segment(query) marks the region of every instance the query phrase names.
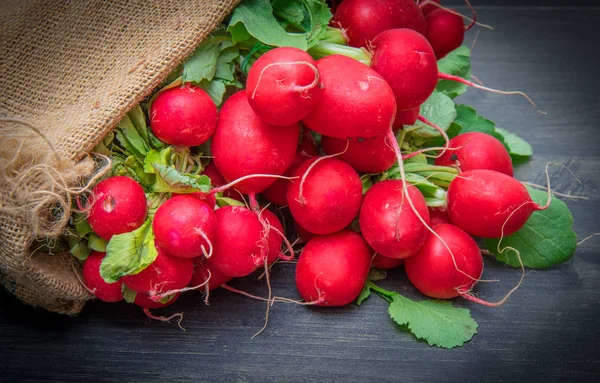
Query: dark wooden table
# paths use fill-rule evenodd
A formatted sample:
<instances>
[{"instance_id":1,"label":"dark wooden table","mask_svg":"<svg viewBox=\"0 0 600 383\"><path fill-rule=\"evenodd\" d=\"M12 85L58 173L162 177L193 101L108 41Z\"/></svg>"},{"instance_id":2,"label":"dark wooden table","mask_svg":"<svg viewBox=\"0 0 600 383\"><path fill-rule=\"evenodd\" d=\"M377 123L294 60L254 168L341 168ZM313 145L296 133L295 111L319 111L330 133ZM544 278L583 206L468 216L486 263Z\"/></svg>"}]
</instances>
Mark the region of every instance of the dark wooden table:
<instances>
[{"instance_id":1,"label":"dark wooden table","mask_svg":"<svg viewBox=\"0 0 600 383\"><path fill-rule=\"evenodd\" d=\"M259 338L249 339L263 325L265 304L222 290L213 293L209 307L203 304L201 294L189 293L163 313L185 311L184 332L175 325L148 320L138 308L127 304L90 303L79 317L68 318L23 306L5 291L0 292L0 380L105 381L196 381L221 382L304 381L384 382L393 381L600 381L600 238L596 237L581 245L570 262L548 270L528 273L525 284L500 308L486 308L457 299L454 304L470 308L479 325L479 334L463 347L450 350L433 348L398 329L388 316L386 303L374 295L360 307L353 304L343 308L323 309L278 303L272 308L269 326ZM504 96L470 90L460 101L475 106L481 114L497 122L499 126L515 132L532 144L535 154L531 161L516 167L518 179L544 184L544 166L549 160L566 165L580 180L580 184L563 168L551 167L552 185L561 192L590 198L586 201L574 200L566 201L575 218L575 229L580 239L600 230L600 107L599 44L597 26L600 21L600 9L479 8L479 20L495 26L495 31L481 29L473 53L473 73L488 86L526 91L547 114L540 114L519 96ZM498 299L518 280L519 272L487 259L484 276L490 279L500 279L499 283L478 285L477 291L488 300ZM272 281L275 294L296 297L293 265L279 265L274 270ZM400 271L392 273L382 285L419 298ZM266 289L263 283L248 278L235 286L264 296ZM465 43L470 45L476 33L471 31Z\"/></svg>"}]
</instances>

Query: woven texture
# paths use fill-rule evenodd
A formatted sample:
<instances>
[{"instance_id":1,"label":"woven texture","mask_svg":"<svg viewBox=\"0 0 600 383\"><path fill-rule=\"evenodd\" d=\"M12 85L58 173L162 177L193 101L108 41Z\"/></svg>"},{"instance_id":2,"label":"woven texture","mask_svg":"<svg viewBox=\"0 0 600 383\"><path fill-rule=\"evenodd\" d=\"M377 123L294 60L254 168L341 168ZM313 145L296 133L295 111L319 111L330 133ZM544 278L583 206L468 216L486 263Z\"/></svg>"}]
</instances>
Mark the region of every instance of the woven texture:
<instances>
[{"instance_id":1,"label":"woven texture","mask_svg":"<svg viewBox=\"0 0 600 383\"><path fill-rule=\"evenodd\" d=\"M125 113L150 93L222 20L239 1L233 0L215 0L142 1L130 0L96 1L23 1L5 1L0 8L0 139L0 282L26 303L60 313L77 314L91 296L78 280L77 275L81 270L78 262L68 254L51 255L33 251L30 247L35 237L54 236L62 230L66 220L54 206L71 203L69 188L93 172L93 163L88 154L119 121Z\"/></svg>"}]
</instances>

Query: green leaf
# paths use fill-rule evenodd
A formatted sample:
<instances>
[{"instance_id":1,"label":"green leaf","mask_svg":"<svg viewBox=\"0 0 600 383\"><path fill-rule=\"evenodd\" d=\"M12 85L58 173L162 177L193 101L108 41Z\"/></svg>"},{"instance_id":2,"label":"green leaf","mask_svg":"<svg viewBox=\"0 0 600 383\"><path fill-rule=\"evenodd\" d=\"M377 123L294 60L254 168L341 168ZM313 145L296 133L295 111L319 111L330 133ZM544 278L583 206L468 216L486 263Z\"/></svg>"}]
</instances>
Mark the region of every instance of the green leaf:
<instances>
[{"instance_id":1,"label":"green leaf","mask_svg":"<svg viewBox=\"0 0 600 383\"><path fill-rule=\"evenodd\" d=\"M214 79L210 81L205 80L198 84L199 86L207 92L212 99L216 106L220 106L223 101L223 98L226 91L226 84L222 80L218 79Z\"/></svg>"},{"instance_id":2,"label":"green leaf","mask_svg":"<svg viewBox=\"0 0 600 383\"><path fill-rule=\"evenodd\" d=\"M228 30L231 34L234 42L244 41L252 37L267 45L276 46L289 46L298 48L303 50L307 50L309 46L308 41L310 36L306 33L288 33L278 21L273 13L273 9L269 0L243 0L235 9L232 15L228 26Z\"/></svg>"},{"instance_id":3,"label":"green leaf","mask_svg":"<svg viewBox=\"0 0 600 383\"><path fill-rule=\"evenodd\" d=\"M123 276L137 274L153 263L158 254L154 241L154 234L152 230L152 222L149 218L141 227L131 232L113 236L109 242L106 249L106 255L101 264L100 269L100 276L108 283L113 283Z\"/></svg>"},{"instance_id":4,"label":"green leaf","mask_svg":"<svg viewBox=\"0 0 600 383\"><path fill-rule=\"evenodd\" d=\"M493 253L496 259L513 267L520 267L516 254L506 247L511 247L518 250L524 265L531 268L547 268L568 261L574 254L577 244L576 235L573 229L573 218L565 203L553 196L551 204L548 209L534 212L524 226L517 232L502 239L500 245L501 253L498 249L499 239L485 239L485 244L489 251ZM527 188L534 202L543 205L547 202L547 192Z\"/></svg>"},{"instance_id":5,"label":"green leaf","mask_svg":"<svg viewBox=\"0 0 600 383\"><path fill-rule=\"evenodd\" d=\"M356 304L359 306L361 305L364 300L365 300L370 296L371 292L370 286L367 283L357 298Z\"/></svg>"},{"instance_id":6,"label":"green leaf","mask_svg":"<svg viewBox=\"0 0 600 383\"><path fill-rule=\"evenodd\" d=\"M76 242L72 245L70 249L70 253L78 259L82 261L84 261L89 255L92 251L88 246L87 242L85 240L81 240L77 242Z\"/></svg>"},{"instance_id":7,"label":"green leaf","mask_svg":"<svg viewBox=\"0 0 600 383\"><path fill-rule=\"evenodd\" d=\"M313 46L325 36L326 28L332 16L331 12L325 2L320 0L296 0L278 1L272 1L274 14L282 25L286 25L288 31L304 32L309 47Z\"/></svg>"},{"instance_id":8,"label":"green leaf","mask_svg":"<svg viewBox=\"0 0 600 383\"><path fill-rule=\"evenodd\" d=\"M439 92L435 92L421 105L420 114L427 120L435 124L445 131L447 130L455 119L457 115L454 102L447 96ZM412 126L404 128L419 136L428 138L435 137L439 137L440 135L435 129L420 121L418 121Z\"/></svg>"},{"instance_id":9,"label":"green leaf","mask_svg":"<svg viewBox=\"0 0 600 383\"><path fill-rule=\"evenodd\" d=\"M135 128L144 141L148 142L148 128L146 122L145 114L139 104L130 111L127 114Z\"/></svg>"},{"instance_id":10,"label":"green leaf","mask_svg":"<svg viewBox=\"0 0 600 383\"><path fill-rule=\"evenodd\" d=\"M156 192L171 192L175 191L180 192L185 192L185 189L193 188L204 193L210 192L211 185L210 178L205 175L182 173L176 170L174 166L166 166L155 162L152 166L153 166L157 174L168 186L157 189L156 184L154 190Z\"/></svg>"},{"instance_id":11,"label":"green leaf","mask_svg":"<svg viewBox=\"0 0 600 383\"><path fill-rule=\"evenodd\" d=\"M385 280L387 277L387 273L385 270L374 268L370 268L368 276L368 280L375 282L378 281Z\"/></svg>"},{"instance_id":12,"label":"green leaf","mask_svg":"<svg viewBox=\"0 0 600 383\"><path fill-rule=\"evenodd\" d=\"M220 196L217 196L216 199L217 206L221 207L230 206L238 206L245 207L246 205L242 202L232 198Z\"/></svg>"},{"instance_id":13,"label":"green leaf","mask_svg":"<svg viewBox=\"0 0 600 383\"><path fill-rule=\"evenodd\" d=\"M140 135L128 115L125 115L121 120L116 131L116 138L125 150L128 155L133 155L139 158L144 158L149 149L149 146Z\"/></svg>"},{"instance_id":14,"label":"green leaf","mask_svg":"<svg viewBox=\"0 0 600 383\"><path fill-rule=\"evenodd\" d=\"M88 246L91 250L101 252L106 252L106 247L108 243L108 241L107 241L92 233L92 234L89 235L88 242Z\"/></svg>"},{"instance_id":15,"label":"green leaf","mask_svg":"<svg viewBox=\"0 0 600 383\"><path fill-rule=\"evenodd\" d=\"M364 195L373 185L373 181L371 175L372 174L365 174L360 177L360 178L362 185L362 194Z\"/></svg>"},{"instance_id":16,"label":"green leaf","mask_svg":"<svg viewBox=\"0 0 600 383\"><path fill-rule=\"evenodd\" d=\"M509 153L511 156L524 157L529 157L533 155L533 151L531 146L524 140L515 134L500 128L496 128L495 131L502 137L504 142L508 148Z\"/></svg>"},{"instance_id":17,"label":"green leaf","mask_svg":"<svg viewBox=\"0 0 600 383\"><path fill-rule=\"evenodd\" d=\"M219 55L219 44L221 41L213 37L209 37L196 48L194 52L183 64L182 82L185 83L189 82L200 83L204 80L212 80L216 72Z\"/></svg>"},{"instance_id":18,"label":"green leaf","mask_svg":"<svg viewBox=\"0 0 600 383\"><path fill-rule=\"evenodd\" d=\"M430 345L445 348L451 348L459 346L470 340L477 332L478 325L471 316L468 309L454 307L450 302L434 300L413 301L399 294L392 295L388 312L393 320L400 326L406 325L411 332L419 339L423 339Z\"/></svg>"},{"instance_id":19,"label":"green leaf","mask_svg":"<svg viewBox=\"0 0 600 383\"><path fill-rule=\"evenodd\" d=\"M461 46L449 53L443 58L438 61L438 71L440 72L457 76L470 80L471 74L470 52L468 47L464 46ZM440 80L437 85L436 90L445 94L451 98L454 98L467 91L468 86L454 81L444 80Z\"/></svg>"},{"instance_id":20,"label":"green leaf","mask_svg":"<svg viewBox=\"0 0 600 383\"><path fill-rule=\"evenodd\" d=\"M150 189L156 180L155 176L146 172L144 166L146 162L137 157L133 156L129 156L124 162L123 164L131 176L133 178L146 189Z\"/></svg>"},{"instance_id":21,"label":"green leaf","mask_svg":"<svg viewBox=\"0 0 600 383\"><path fill-rule=\"evenodd\" d=\"M466 105L457 105L456 110L457 114L454 123L461 127L460 132L461 134L469 132L480 132L492 135L495 133L495 123L492 121L478 115L476 111L473 107Z\"/></svg>"},{"instance_id":22,"label":"green leaf","mask_svg":"<svg viewBox=\"0 0 600 383\"><path fill-rule=\"evenodd\" d=\"M214 77L230 81L234 81L235 77L234 75L235 71L235 59L239 57L239 48L236 46L227 46L231 43L225 41L221 46Z\"/></svg>"},{"instance_id":23,"label":"green leaf","mask_svg":"<svg viewBox=\"0 0 600 383\"><path fill-rule=\"evenodd\" d=\"M124 299L127 303L133 303L136 297L137 293L133 290L129 288L124 284L122 284L122 291Z\"/></svg>"},{"instance_id":24,"label":"green leaf","mask_svg":"<svg viewBox=\"0 0 600 383\"><path fill-rule=\"evenodd\" d=\"M84 214L82 214L78 213L73 216L73 222L77 235L82 238L91 233L93 233L93 230L89 224L89 223Z\"/></svg>"}]
</instances>

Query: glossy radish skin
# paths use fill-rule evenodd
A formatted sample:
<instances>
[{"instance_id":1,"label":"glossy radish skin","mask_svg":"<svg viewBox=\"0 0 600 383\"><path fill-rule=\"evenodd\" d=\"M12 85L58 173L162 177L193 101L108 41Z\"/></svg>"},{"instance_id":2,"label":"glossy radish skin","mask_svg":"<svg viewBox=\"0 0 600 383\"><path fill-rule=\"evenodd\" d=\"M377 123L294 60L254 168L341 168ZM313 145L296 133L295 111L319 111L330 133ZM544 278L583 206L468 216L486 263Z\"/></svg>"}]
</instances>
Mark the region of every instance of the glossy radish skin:
<instances>
[{"instance_id":1,"label":"glossy radish skin","mask_svg":"<svg viewBox=\"0 0 600 383\"><path fill-rule=\"evenodd\" d=\"M373 40L374 52L370 66L385 79L391 87L396 98L397 110L402 111L412 109L420 106L432 93L437 85L438 77L438 68L435 54L430 44L424 36L410 29L391 29L381 33Z\"/></svg>"},{"instance_id":2,"label":"glossy radish skin","mask_svg":"<svg viewBox=\"0 0 600 383\"><path fill-rule=\"evenodd\" d=\"M201 88L190 84L169 89L159 94L151 105L150 114L150 127L157 138L170 145L187 147L200 145L206 142L214 133L217 123L217 108L208 93Z\"/></svg>"},{"instance_id":3,"label":"glossy radish skin","mask_svg":"<svg viewBox=\"0 0 600 383\"><path fill-rule=\"evenodd\" d=\"M299 123L287 126L276 126L268 124L260 119L254 112L250 106L245 91L239 91L228 99L223 105L220 114L217 128L211 142L215 166L228 183L241 177L254 174L267 174L282 175L291 164L296 152L300 128ZM261 192L277 180L269 176L245 180L235 185L236 189L245 194Z\"/></svg>"},{"instance_id":4,"label":"glossy radish skin","mask_svg":"<svg viewBox=\"0 0 600 383\"><path fill-rule=\"evenodd\" d=\"M91 199L91 206L88 217L88 222L96 234L103 239L108 240L114 235L130 232L140 227L145 221L147 214L147 200L143 189L137 182L130 178L123 176L113 176L98 183L93 189Z\"/></svg>"},{"instance_id":5,"label":"glossy radish skin","mask_svg":"<svg viewBox=\"0 0 600 383\"><path fill-rule=\"evenodd\" d=\"M378 269L384 270L388 270L393 269L399 267L404 263L404 259L389 258L377 253L372 259L371 266Z\"/></svg>"},{"instance_id":6,"label":"glossy radish skin","mask_svg":"<svg viewBox=\"0 0 600 383\"><path fill-rule=\"evenodd\" d=\"M190 195L179 195L171 198L162 204L158 209L153 220L153 228L156 244L172 256L187 258L191 258L199 256L210 251L210 246L202 234L214 245L216 233L216 218L212 207L203 201Z\"/></svg>"},{"instance_id":7,"label":"glossy radish skin","mask_svg":"<svg viewBox=\"0 0 600 383\"><path fill-rule=\"evenodd\" d=\"M150 309L161 308L166 307L172 304L180 297L180 293L175 294L172 298L165 303L161 303L160 301L155 301L150 298L148 294L138 293L135 298L133 303L138 306L144 308Z\"/></svg>"},{"instance_id":8,"label":"glossy radish skin","mask_svg":"<svg viewBox=\"0 0 600 383\"><path fill-rule=\"evenodd\" d=\"M425 18L414 0L345 0L338 8L334 17L334 21L338 24L345 33L348 39L348 44L355 47L368 47L369 42L373 40L378 34L388 29L401 28L409 28L423 34L426 27Z\"/></svg>"},{"instance_id":9,"label":"glossy radish skin","mask_svg":"<svg viewBox=\"0 0 600 383\"><path fill-rule=\"evenodd\" d=\"M194 273L190 282L188 285L191 287L195 287L203 284L207 280L210 274L210 279L208 282L208 286L209 292L219 287L223 284L229 282L232 278L221 273L210 266L205 260L201 260L200 258L196 258L194 261L195 266ZM205 291L205 288L200 288L199 291Z\"/></svg>"},{"instance_id":10,"label":"glossy radish skin","mask_svg":"<svg viewBox=\"0 0 600 383\"><path fill-rule=\"evenodd\" d=\"M430 12L426 18L427 26L425 34L433 49L438 60L447 55L448 53L457 48L463 43L465 32L465 28L462 17L442 9L438 9Z\"/></svg>"},{"instance_id":11,"label":"glossy radish skin","mask_svg":"<svg viewBox=\"0 0 600 383\"><path fill-rule=\"evenodd\" d=\"M447 210L439 208L435 208L429 207L430 223L431 227L432 226L443 223L452 223L448 214Z\"/></svg>"},{"instance_id":12,"label":"glossy radish skin","mask_svg":"<svg viewBox=\"0 0 600 383\"><path fill-rule=\"evenodd\" d=\"M318 74L315 61L308 53L297 48L289 47L279 47L269 51L258 58L252 66L248 74L246 85L248 100L255 113L266 123L279 126L291 125L300 121L314 108L319 99L320 90L318 84Z\"/></svg>"},{"instance_id":13,"label":"glossy radish skin","mask_svg":"<svg viewBox=\"0 0 600 383\"><path fill-rule=\"evenodd\" d=\"M100 275L99 268L100 270L100 265L106 254L104 253L94 251L89 254L84 263L82 273L84 282L87 288L90 289L97 298L105 302L117 302L123 300L122 287L122 282L120 281L112 283L106 283Z\"/></svg>"},{"instance_id":14,"label":"glossy radish skin","mask_svg":"<svg viewBox=\"0 0 600 383\"><path fill-rule=\"evenodd\" d=\"M181 258L169 256L163 249L157 246L158 255L154 262L138 274L125 276L121 279L126 286L138 293L152 293L159 294L169 291L181 289L187 286L192 277L193 271L193 260L188 258Z\"/></svg>"},{"instance_id":15,"label":"glossy radish skin","mask_svg":"<svg viewBox=\"0 0 600 383\"><path fill-rule=\"evenodd\" d=\"M329 155L332 154L343 153L336 157L352 166L357 172L372 173L380 173L389 169L396 161L396 157L394 152L386 142L387 139L385 134L372 138L360 140L347 140L324 136L322 136L321 142L324 152Z\"/></svg>"},{"instance_id":16,"label":"glossy radish skin","mask_svg":"<svg viewBox=\"0 0 600 383\"><path fill-rule=\"evenodd\" d=\"M421 292L429 297L441 299L449 299L459 296L461 292L469 291L480 277L483 271L483 260L477 244L466 232L451 224L439 224L432 229L443 239L451 250L457 266L464 274L457 270L449 252L440 239L429 232L425 243L418 253L414 256L406 259L404 263L407 275L412 284Z\"/></svg>"},{"instance_id":17,"label":"glossy radish skin","mask_svg":"<svg viewBox=\"0 0 600 383\"><path fill-rule=\"evenodd\" d=\"M435 165L448 166L453 166L464 172L469 170L484 169L492 170L503 173L509 176L513 177L513 169L511 157L505 147L499 140L492 136L481 132L468 132L457 136L451 139L448 145L453 150L449 150L435 160Z\"/></svg>"},{"instance_id":18,"label":"glossy radish skin","mask_svg":"<svg viewBox=\"0 0 600 383\"><path fill-rule=\"evenodd\" d=\"M471 235L487 238L499 238L503 235L507 236L513 234L523 226L534 211L539 210L538 206L532 201L526 188L517 180L502 173L490 170L479 169L463 172L450 183L447 195L448 213L453 223Z\"/></svg>"},{"instance_id":19,"label":"glossy radish skin","mask_svg":"<svg viewBox=\"0 0 600 383\"><path fill-rule=\"evenodd\" d=\"M341 230L350 224L356 216L360 208L362 197L362 185L358 174L351 166L340 160L333 158L323 158L319 157L304 161L294 172L293 176L299 177L290 182L287 191L287 200L290 211L295 221L306 230L315 234L328 234ZM310 166L320 158L319 162L315 164L305 178L302 188L302 196L300 192L301 179Z\"/></svg>"},{"instance_id":20,"label":"glossy radish skin","mask_svg":"<svg viewBox=\"0 0 600 383\"><path fill-rule=\"evenodd\" d=\"M402 189L402 180L386 180L375 184L368 190L364 197L359 216L359 222L362 234L366 241L377 253L390 258L402 259L410 257L417 253L425 241L428 231L426 227L419 219L412 209ZM416 187L409 185L407 191L417 211L424 221L429 225L429 212L423 196Z\"/></svg>"},{"instance_id":21,"label":"glossy radish skin","mask_svg":"<svg viewBox=\"0 0 600 383\"><path fill-rule=\"evenodd\" d=\"M356 60L340 55L333 55L317 60L317 66L320 73L323 86L320 101L310 114L303 120L304 124L314 131L327 136L345 139L352 138L370 138L387 132L392 124L396 111L396 104L393 92L382 76L366 65Z\"/></svg>"},{"instance_id":22,"label":"glossy radish skin","mask_svg":"<svg viewBox=\"0 0 600 383\"><path fill-rule=\"evenodd\" d=\"M213 254L207 261L208 266L217 271L225 275L233 277L242 277L250 274L264 264L264 259L261 259L262 254L261 249L261 241L263 228L256 214L247 208L236 206L228 206L217 209L215 212L217 219L217 228Z\"/></svg>"},{"instance_id":23,"label":"glossy radish skin","mask_svg":"<svg viewBox=\"0 0 600 383\"><path fill-rule=\"evenodd\" d=\"M316 145L310 134L305 134L300 141L295 157L289 168L285 171L284 175L290 176L295 169L305 160L317 156L318 152ZM290 181L285 179L278 179L270 186L262 192L262 195L270 202L280 206L284 206L287 205L287 200L286 196L287 192L287 188Z\"/></svg>"},{"instance_id":24,"label":"glossy radish skin","mask_svg":"<svg viewBox=\"0 0 600 383\"><path fill-rule=\"evenodd\" d=\"M359 234L349 230L345 230L325 236L316 236L310 239L303 249L296 267L296 285L302 299L308 302L318 302L317 306L342 306L352 302L360 293L367 279L372 252Z\"/></svg>"},{"instance_id":25,"label":"glossy radish skin","mask_svg":"<svg viewBox=\"0 0 600 383\"><path fill-rule=\"evenodd\" d=\"M396 130L402 129L406 125L414 125L416 122L420 113L420 107L416 107L408 110L398 110L396 116L393 126L393 129Z\"/></svg>"},{"instance_id":26,"label":"glossy radish skin","mask_svg":"<svg viewBox=\"0 0 600 383\"><path fill-rule=\"evenodd\" d=\"M283 237L274 230L280 231L278 232L284 235L284 230L282 225L280 221L274 213L264 208L261 212L261 217L269 224L272 229L269 231L268 240L268 246L269 248L267 261L269 265L279 258L283 241Z\"/></svg>"},{"instance_id":27,"label":"glossy radish skin","mask_svg":"<svg viewBox=\"0 0 600 383\"><path fill-rule=\"evenodd\" d=\"M425 1L421 1L421 5L419 6L424 16L427 17L428 15L429 14L435 10L441 9L440 8L430 3L435 3L440 4L440 0L429 0L429 4L425 4L424 5Z\"/></svg>"}]
</instances>

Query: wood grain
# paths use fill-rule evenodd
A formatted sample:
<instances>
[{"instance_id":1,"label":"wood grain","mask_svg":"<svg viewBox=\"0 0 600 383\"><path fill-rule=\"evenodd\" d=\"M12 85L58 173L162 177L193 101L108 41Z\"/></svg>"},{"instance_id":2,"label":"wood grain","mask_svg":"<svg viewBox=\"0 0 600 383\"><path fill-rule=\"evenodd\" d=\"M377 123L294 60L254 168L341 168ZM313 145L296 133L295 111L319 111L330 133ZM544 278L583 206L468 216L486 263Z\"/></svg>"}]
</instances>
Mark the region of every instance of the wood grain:
<instances>
[{"instance_id":1,"label":"wood grain","mask_svg":"<svg viewBox=\"0 0 600 383\"><path fill-rule=\"evenodd\" d=\"M25 307L3 290L0 294L0 381L83 381L330 382L545 381L600 381L600 241L597 237L580 246L572 261L549 270L528 273L525 283L504 306L492 310L456 299L456 305L469 308L479 324L479 334L462 348L447 350L433 348L398 329L388 316L386 303L374 295L362 305L331 309L307 308L289 304L277 304L272 308L269 326L260 337L249 339L263 324L265 304L224 291L214 291L209 307L203 304L201 294L187 294L162 313L185 311L184 332L175 325L148 321L140 310L128 304L91 303L79 317L68 318ZM553 187L563 192L590 198L586 201L565 201L575 216L575 229L580 239L600 230L598 215L600 211L600 85L597 28L600 10L483 9L479 9L479 20L495 26L495 31L481 30L473 52L473 73L488 86L526 91L547 114L540 114L519 96L503 96L471 90L459 100L476 107L481 114L497 122L498 126L515 132L532 144L536 156L516 169L518 179L544 184L544 165L550 160L567 166L582 183L578 183L563 167L550 167ZM479 295L491 300L501 297L519 278L517 271L486 259L485 277L501 281L477 286ZM276 266L271 280L276 294L296 298L293 265ZM392 273L382 285L420 299L401 271ZM249 278L235 283L236 287L266 296L264 284ZM466 43L470 45L475 33L471 32Z\"/></svg>"}]
</instances>

